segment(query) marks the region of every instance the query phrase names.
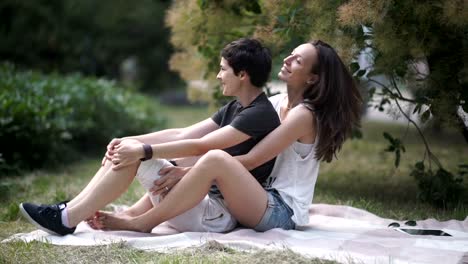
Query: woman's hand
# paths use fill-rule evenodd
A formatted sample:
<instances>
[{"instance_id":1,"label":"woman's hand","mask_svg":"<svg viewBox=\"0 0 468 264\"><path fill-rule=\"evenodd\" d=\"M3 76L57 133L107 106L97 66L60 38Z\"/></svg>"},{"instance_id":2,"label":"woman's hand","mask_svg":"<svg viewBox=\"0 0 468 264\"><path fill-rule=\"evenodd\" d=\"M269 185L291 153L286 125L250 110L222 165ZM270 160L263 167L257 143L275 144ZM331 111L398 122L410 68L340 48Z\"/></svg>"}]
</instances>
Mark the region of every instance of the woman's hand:
<instances>
[{"instance_id":1,"label":"woman's hand","mask_svg":"<svg viewBox=\"0 0 468 264\"><path fill-rule=\"evenodd\" d=\"M113 164L112 169L116 170L134 163L144 157L144 151L142 143L136 140L132 139L125 139L118 144L114 148L114 153L112 157L112 162Z\"/></svg>"},{"instance_id":2,"label":"woman's hand","mask_svg":"<svg viewBox=\"0 0 468 264\"><path fill-rule=\"evenodd\" d=\"M115 153L115 147L125 140L125 141L139 143L139 141L135 139L116 138L115 138L111 140L111 142L107 145L107 149L104 157L102 161L101 165L104 166L107 160L112 161L113 156Z\"/></svg>"},{"instance_id":3,"label":"woman's hand","mask_svg":"<svg viewBox=\"0 0 468 264\"><path fill-rule=\"evenodd\" d=\"M123 140L120 138L113 138L110 143L107 145L107 149L103 159L101 165L104 166L106 161L108 160L111 161L113 156L115 152L114 151L115 146L119 144Z\"/></svg>"},{"instance_id":4,"label":"woman's hand","mask_svg":"<svg viewBox=\"0 0 468 264\"><path fill-rule=\"evenodd\" d=\"M191 168L191 167L168 166L168 167L163 168L158 172L161 176L158 180L154 181L154 186L150 190L153 196L159 194L163 197L173 188Z\"/></svg>"}]
</instances>

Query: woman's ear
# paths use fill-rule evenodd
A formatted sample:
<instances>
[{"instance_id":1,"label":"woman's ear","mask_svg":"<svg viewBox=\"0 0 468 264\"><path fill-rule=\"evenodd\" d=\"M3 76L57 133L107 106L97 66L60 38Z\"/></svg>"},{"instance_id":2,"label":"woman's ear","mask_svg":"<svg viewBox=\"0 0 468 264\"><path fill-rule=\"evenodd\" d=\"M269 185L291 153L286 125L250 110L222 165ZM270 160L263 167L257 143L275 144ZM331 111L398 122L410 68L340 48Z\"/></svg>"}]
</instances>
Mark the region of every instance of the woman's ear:
<instances>
[{"instance_id":1,"label":"woman's ear","mask_svg":"<svg viewBox=\"0 0 468 264\"><path fill-rule=\"evenodd\" d=\"M317 74L312 74L312 75L306 83L309 85L310 85L314 84L318 81L319 77Z\"/></svg>"}]
</instances>

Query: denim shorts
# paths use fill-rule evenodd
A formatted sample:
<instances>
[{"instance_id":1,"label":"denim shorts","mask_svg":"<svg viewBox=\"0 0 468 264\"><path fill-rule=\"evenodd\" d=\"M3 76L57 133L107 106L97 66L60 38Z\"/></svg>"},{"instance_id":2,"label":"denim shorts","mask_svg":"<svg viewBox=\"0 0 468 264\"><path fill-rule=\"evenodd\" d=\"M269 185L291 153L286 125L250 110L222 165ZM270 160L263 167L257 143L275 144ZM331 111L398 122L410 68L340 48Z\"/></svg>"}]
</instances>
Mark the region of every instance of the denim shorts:
<instances>
[{"instance_id":1,"label":"denim shorts","mask_svg":"<svg viewBox=\"0 0 468 264\"><path fill-rule=\"evenodd\" d=\"M253 228L257 231L264 232L274 228L281 228L286 230L295 229L295 223L291 218L294 214L292 209L286 204L279 194L276 189L267 189L268 200L267 204L267 208L264 215L258 224Z\"/></svg>"}]
</instances>

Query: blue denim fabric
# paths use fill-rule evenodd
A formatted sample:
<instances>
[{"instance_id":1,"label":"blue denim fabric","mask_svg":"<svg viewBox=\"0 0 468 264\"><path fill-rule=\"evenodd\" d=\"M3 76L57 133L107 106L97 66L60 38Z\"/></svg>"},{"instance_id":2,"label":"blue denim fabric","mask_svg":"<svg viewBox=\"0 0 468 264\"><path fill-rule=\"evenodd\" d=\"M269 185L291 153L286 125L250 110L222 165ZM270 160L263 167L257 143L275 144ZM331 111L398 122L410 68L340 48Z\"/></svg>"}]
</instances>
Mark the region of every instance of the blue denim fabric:
<instances>
[{"instance_id":1,"label":"blue denim fabric","mask_svg":"<svg viewBox=\"0 0 468 264\"><path fill-rule=\"evenodd\" d=\"M291 218L294 214L292 209L287 205L281 197L279 193L274 189L267 189L268 201L267 208L264 215L261 220L254 229L260 232L264 232L274 228L281 228L286 230L295 229L295 223Z\"/></svg>"}]
</instances>

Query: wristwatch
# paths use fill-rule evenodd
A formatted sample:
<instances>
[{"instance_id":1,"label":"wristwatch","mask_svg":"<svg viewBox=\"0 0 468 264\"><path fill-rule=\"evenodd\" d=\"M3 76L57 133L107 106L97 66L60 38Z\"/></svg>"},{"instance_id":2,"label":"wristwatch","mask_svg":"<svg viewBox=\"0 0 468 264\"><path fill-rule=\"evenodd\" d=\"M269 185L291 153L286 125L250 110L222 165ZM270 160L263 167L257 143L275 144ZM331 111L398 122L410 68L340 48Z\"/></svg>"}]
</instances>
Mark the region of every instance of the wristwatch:
<instances>
[{"instance_id":1,"label":"wristwatch","mask_svg":"<svg viewBox=\"0 0 468 264\"><path fill-rule=\"evenodd\" d=\"M144 161L152 159L153 155L153 151L151 145L147 144L143 144L142 146L143 146L144 153L144 157L139 160Z\"/></svg>"}]
</instances>

